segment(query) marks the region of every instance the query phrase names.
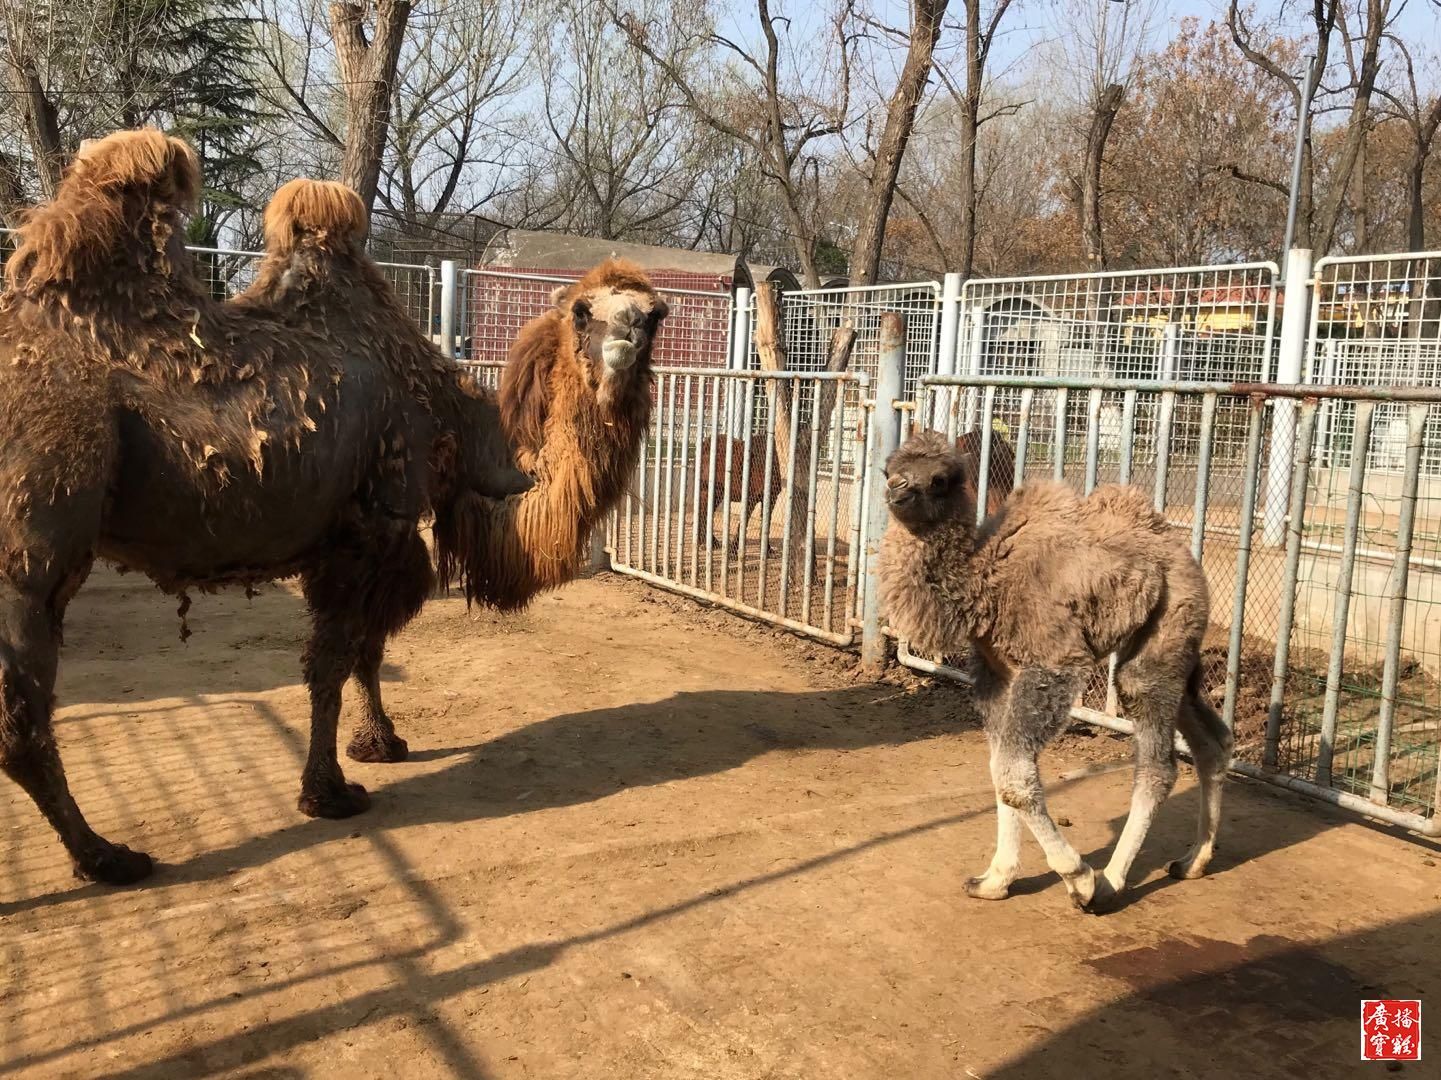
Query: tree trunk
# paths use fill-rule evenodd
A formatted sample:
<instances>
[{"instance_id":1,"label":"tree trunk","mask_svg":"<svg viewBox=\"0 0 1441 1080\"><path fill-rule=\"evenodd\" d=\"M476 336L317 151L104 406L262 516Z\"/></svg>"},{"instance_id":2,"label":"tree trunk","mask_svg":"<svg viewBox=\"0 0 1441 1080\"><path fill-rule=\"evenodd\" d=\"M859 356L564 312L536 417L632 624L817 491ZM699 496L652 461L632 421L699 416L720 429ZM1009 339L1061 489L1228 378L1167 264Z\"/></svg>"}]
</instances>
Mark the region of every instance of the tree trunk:
<instances>
[{"instance_id":1,"label":"tree trunk","mask_svg":"<svg viewBox=\"0 0 1441 1080\"><path fill-rule=\"evenodd\" d=\"M375 0L374 40L367 40L364 19L370 8L370 0L334 0L328 8L345 95L346 129L340 180L355 189L369 212L375 203L387 135L391 100L398 60L411 8L410 0Z\"/></svg>"},{"instance_id":2,"label":"tree trunk","mask_svg":"<svg viewBox=\"0 0 1441 1080\"><path fill-rule=\"evenodd\" d=\"M983 54L980 20L980 0L965 0L966 18L966 82L960 117L961 169L959 188L959 263L957 268L962 280L967 280L973 275L976 239L977 207L977 166L979 117L985 58Z\"/></svg>"},{"instance_id":3,"label":"tree trunk","mask_svg":"<svg viewBox=\"0 0 1441 1080\"><path fill-rule=\"evenodd\" d=\"M1113 125L1124 99L1124 86L1114 83L1107 86L1098 97L1093 108L1085 149L1085 159L1080 188L1081 233L1088 271L1096 272L1106 269L1102 215L1101 175L1105 149Z\"/></svg>"},{"instance_id":4,"label":"tree trunk","mask_svg":"<svg viewBox=\"0 0 1441 1080\"><path fill-rule=\"evenodd\" d=\"M60 182L64 158L56 106L48 97L33 64L26 59L18 63L12 60L9 73L12 92L23 112L26 133L38 179L41 199L48 200L53 198Z\"/></svg>"},{"instance_id":5,"label":"tree trunk","mask_svg":"<svg viewBox=\"0 0 1441 1080\"><path fill-rule=\"evenodd\" d=\"M888 105L885 123L869 183L860 225L855 236L850 260L849 277L851 286L873 284L877 276L887 222L904 153L913 129L916 112L931 75L934 51L941 32L947 0L912 0L911 31L906 60L893 95Z\"/></svg>"},{"instance_id":6,"label":"tree trunk","mask_svg":"<svg viewBox=\"0 0 1441 1080\"><path fill-rule=\"evenodd\" d=\"M1371 101L1379 69L1379 45L1386 25L1389 0L1369 0L1367 25L1358 72L1355 81L1355 92L1346 129L1346 136L1338 165L1330 180L1330 185L1316 232L1313 254L1318 257L1326 255L1334 243L1352 177L1362 153L1370 119Z\"/></svg>"}]
</instances>

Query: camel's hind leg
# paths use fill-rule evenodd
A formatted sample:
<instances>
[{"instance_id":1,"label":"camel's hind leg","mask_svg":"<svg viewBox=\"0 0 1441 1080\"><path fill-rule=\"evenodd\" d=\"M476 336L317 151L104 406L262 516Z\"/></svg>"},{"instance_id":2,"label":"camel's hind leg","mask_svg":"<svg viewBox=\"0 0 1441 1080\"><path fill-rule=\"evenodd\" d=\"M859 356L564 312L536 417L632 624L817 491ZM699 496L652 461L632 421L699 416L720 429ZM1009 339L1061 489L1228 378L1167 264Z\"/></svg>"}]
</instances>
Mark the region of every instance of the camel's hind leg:
<instances>
[{"instance_id":1,"label":"camel's hind leg","mask_svg":"<svg viewBox=\"0 0 1441 1080\"><path fill-rule=\"evenodd\" d=\"M53 733L51 714L59 644L60 621L66 601L84 578L84 569L78 569L39 592L24 590L7 581L0 581L0 769L27 792L68 850L77 877L112 884L127 884L147 876L153 869L150 856L104 840L91 829L71 795Z\"/></svg>"},{"instance_id":2,"label":"camel's hind leg","mask_svg":"<svg viewBox=\"0 0 1441 1080\"><path fill-rule=\"evenodd\" d=\"M1198 668L1189 683L1178 720L1179 729L1189 748L1198 775L1200 794L1197 842L1184 856L1168 865L1168 871L1173 877L1185 879L1197 878L1203 875L1213 854L1219 823L1224 779L1231 760L1234 738L1220 717L1201 696Z\"/></svg>"},{"instance_id":3,"label":"camel's hind leg","mask_svg":"<svg viewBox=\"0 0 1441 1080\"><path fill-rule=\"evenodd\" d=\"M1075 671L1032 668L1017 674L996 708L988 710L986 725L992 749L991 768L998 802L1011 810L1030 830L1042 848L1050 868L1061 876L1075 904L1084 909L1091 904L1096 888L1096 875L1057 827L1047 810L1037 759L1042 748L1064 728L1082 676ZM1001 821L1001 842L1013 850L998 850L992 865L999 875L988 883L996 887L1008 872L1014 878L1014 865L1019 836L1013 822ZM990 870L980 881L987 882Z\"/></svg>"},{"instance_id":4,"label":"camel's hind leg","mask_svg":"<svg viewBox=\"0 0 1441 1080\"><path fill-rule=\"evenodd\" d=\"M1158 809L1173 789L1177 775L1174 736L1184 686L1174 667L1174 658L1162 658L1150 653L1145 653L1117 669L1117 685L1126 715L1133 722L1135 767L1130 811L1109 862L1101 876L1093 908L1100 910L1125 889L1127 877Z\"/></svg>"},{"instance_id":5,"label":"camel's hind leg","mask_svg":"<svg viewBox=\"0 0 1441 1080\"><path fill-rule=\"evenodd\" d=\"M375 763L404 761L408 755L408 743L398 735L381 701L380 674L386 641L414 618L433 589L434 581L429 553L419 534L412 529L394 533L382 557L376 560L375 578L364 600L365 622L364 635L355 663L354 676L361 696L361 716L345 753L354 761Z\"/></svg>"}]
</instances>

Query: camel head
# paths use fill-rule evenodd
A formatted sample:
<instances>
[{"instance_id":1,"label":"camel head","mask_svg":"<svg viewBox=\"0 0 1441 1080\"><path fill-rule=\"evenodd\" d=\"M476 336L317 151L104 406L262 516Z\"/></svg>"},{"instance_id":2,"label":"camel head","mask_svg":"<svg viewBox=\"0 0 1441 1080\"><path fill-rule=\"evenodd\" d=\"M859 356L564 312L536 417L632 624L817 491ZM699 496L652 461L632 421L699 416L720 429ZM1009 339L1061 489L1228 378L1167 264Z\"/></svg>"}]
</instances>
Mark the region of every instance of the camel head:
<instances>
[{"instance_id":1,"label":"camel head","mask_svg":"<svg viewBox=\"0 0 1441 1080\"><path fill-rule=\"evenodd\" d=\"M919 431L906 440L890 457L885 465L887 506L893 518L912 533L925 533L938 524L948 521L975 522L975 494L973 485L968 485L965 455L941 433L933 431Z\"/></svg>"},{"instance_id":2,"label":"camel head","mask_svg":"<svg viewBox=\"0 0 1441 1080\"><path fill-rule=\"evenodd\" d=\"M68 305L84 309L101 306L122 317L149 306L146 290L168 290L178 281L188 280L190 263L183 246L185 220L196 204L202 184L196 154L186 143L152 128L117 132L98 140L87 140L67 170L53 200L30 211L20 229L16 251L5 268L10 293L35 299L48 292L64 297Z\"/></svg>"},{"instance_id":3,"label":"camel head","mask_svg":"<svg viewBox=\"0 0 1441 1080\"><path fill-rule=\"evenodd\" d=\"M654 340L669 307L637 266L614 258L599 265L575 284L557 289L551 299L574 344L570 352L603 405L620 400L629 386L648 385Z\"/></svg>"}]
</instances>

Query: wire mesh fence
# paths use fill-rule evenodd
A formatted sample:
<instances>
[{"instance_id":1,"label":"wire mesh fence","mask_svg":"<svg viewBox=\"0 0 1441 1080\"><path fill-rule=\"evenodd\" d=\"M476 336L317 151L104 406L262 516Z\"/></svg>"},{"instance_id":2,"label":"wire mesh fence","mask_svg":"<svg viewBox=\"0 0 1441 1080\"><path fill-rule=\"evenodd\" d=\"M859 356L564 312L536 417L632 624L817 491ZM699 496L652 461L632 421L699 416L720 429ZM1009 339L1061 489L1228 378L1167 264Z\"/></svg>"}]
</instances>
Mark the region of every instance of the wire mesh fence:
<instances>
[{"instance_id":1,"label":"wire mesh fence","mask_svg":"<svg viewBox=\"0 0 1441 1080\"><path fill-rule=\"evenodd\" d=\"M845 442L865 437L844 419L859 412L862 380L852 375L657 369L652 426L633 485L609 528L609 548L614 568L840 645L853 639L861 539L859 454L844 453ZM825 420L809 425L800 421L803 411ZM788 420L778 427L768 417L778 415Z\"/></svg>"}]
</instances>

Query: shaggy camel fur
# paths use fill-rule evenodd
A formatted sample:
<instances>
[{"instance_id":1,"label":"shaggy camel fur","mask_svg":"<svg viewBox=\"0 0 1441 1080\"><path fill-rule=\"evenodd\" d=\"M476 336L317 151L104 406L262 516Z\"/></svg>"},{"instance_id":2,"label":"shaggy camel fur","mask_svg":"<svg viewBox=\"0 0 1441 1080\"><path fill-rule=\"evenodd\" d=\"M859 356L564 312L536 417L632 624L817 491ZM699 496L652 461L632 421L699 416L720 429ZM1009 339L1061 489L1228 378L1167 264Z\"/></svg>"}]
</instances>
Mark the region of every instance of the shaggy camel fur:
<instances>
[{"instance_id":1,"label":"shaggy camel fur","mask_svg":"<svg viewBox=\"0 0 1441 1080\"><path fill-rule=\"evenodd\" d=\"M493 520L505 526L537 491L514 465L497 403L418 333L359 246L366 218L358 199L337 185L290 184L266 212L267 255L255 288L233 303L215 303L196 280L180 227L200 188L196 157L185 144L152 131L120 133L85 147L51 202L26 219L0 304L0 666L0 768L27 791L60 836L79 876L111 883L133 882L151 871L150 857L104 840L90 829L68 789L50 722L62 617L96 557L142 571L189 606L185 592L298 575L314 622L303 665L312 705L310 750L301 780L300 809L311 816L344 817L369 805L363 788L346 782L335 752L341 688L354 674L365 704L350 754L364 760L398 760L406 752L379 703L378 671L385 640L414 616L436 582L418 523L470 500L504 499ZM648 343L633 343L633 356L598 377L614 401L632 380L648 382ZM475 535L474 543L508 556L513 546L506 533Z\"/></svg>"},{"instance_id":2,"label":"shaggy camel fur","mask_svg":"<svg viewBox=\"0 0 1441 1080\"><path fill-rule=\"evenodd\" d=\"M966 883L969 896L1004 899L1017 873L1022 822L1029 827L1079 908L1104 911L1125 888L1128 873L1154 815L1176 781L1174 734L1178 726L1193 755L1202 789L1196 846L1169 867L1173 877L1200 877L1212 855L1219 820L1222 782L1230 759L1233 737L1200 693L1199 647L1208 622L1209 592L1200 567L1139 490L1105 485L1084 499L1053 482L1026 485L978 528L960 454L938 433L921 431L900 447L887 463L887 500L893 520L883 539L881 587L890 624L921 649L934 654L959 653L968 644L975 659L976 693L989 741L999 820L997 851L986 873ZM1091 669L1114 652L1117 657L1117 684L1126 714L1135 726L1135 776L1130 813L1107 868L1097 876L1068 842L1047 813L1037 762L1039 751L1067 725L1069 710Z\"/></svg>"}]
</instances>

